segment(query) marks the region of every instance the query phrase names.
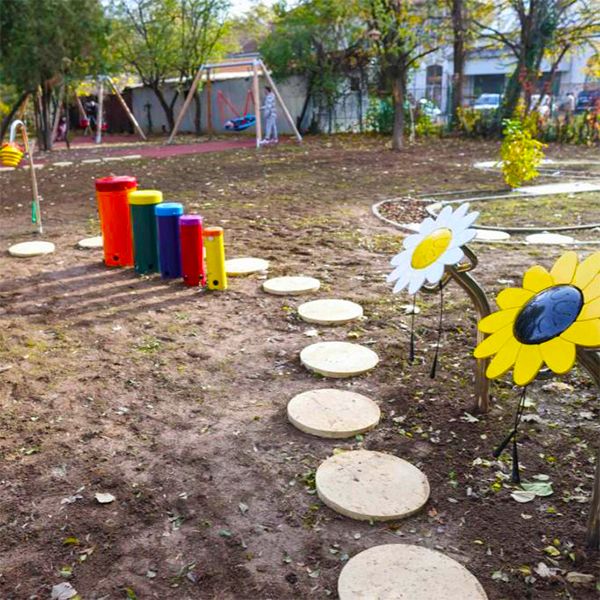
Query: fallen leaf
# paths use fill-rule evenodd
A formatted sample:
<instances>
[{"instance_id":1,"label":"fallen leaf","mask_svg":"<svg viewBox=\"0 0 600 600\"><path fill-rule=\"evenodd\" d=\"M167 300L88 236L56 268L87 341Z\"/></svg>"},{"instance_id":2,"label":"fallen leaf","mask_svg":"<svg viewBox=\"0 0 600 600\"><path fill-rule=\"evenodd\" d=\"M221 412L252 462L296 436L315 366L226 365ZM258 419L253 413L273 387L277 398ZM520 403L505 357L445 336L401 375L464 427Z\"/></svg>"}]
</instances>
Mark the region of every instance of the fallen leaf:
<instances>
[{"instance_id":1,"label":"fallen leaf","mask_svg":"<svg viewBox=\"0 0 600 600\"><path fill-rule=\"evenodd\" d=\"M525 503L533 501L535 499L536 495L534 492L517 490L511 493L511 497L516 501L520 503Z\"/></svg>"},{"instance_id":2,"label":"fallen leaf","mask_svg":"<svg viewBox=\"0 0 600 600\"><path fill-rule=\"evenodd\" d=\"M52 586L51 596L51 600L69 600L74 599L78 597L78 593L74 587L69 583L65 583L67 582Z\"/></svg>"},{"instance_id":3,"label":"fallen leaf","mask_svg":"<svg viewBox=\"0 0 600 600\"><path fill-rule=\"evenodd\" d=\"M577 572L570 572L565 576L568 583L575 584L579 584L586 585L594 583L596 579L595 575L581 573Z\"/></svg>"},{"instance_id":4,"label":"fallen leaf","mask_svg":"<svg viewBox=\"0 0 600 600\"><path fill-rule=\"evenodd\" d=\"M114 501L116 499L112 494L108 493L103 493L99 492L95 494L95 498L99 503L104 504L110 503Z\"/></svg>"}]
</instances>

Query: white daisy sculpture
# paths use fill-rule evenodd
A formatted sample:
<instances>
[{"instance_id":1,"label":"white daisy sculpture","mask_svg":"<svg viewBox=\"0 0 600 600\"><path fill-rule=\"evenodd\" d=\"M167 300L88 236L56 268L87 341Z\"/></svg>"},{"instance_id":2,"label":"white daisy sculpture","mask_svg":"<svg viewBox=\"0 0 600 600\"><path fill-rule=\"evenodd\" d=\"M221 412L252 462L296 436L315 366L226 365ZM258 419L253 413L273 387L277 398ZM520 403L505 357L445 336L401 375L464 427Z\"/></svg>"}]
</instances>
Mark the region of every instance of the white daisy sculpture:
<instances>
[{"instance_id":1,"label":"white daisy sculpture","mask_svg":"<svg viewBox=\"0 0 600 600\"><path fill-rule=\"evenodd\" d=\"M422 221L418 233L410 235L403 240L403 250L392 259L391 263L395 268L387 277L388 282L395 282L393 293L397 293L408 287L408 294L416 294L426 282L432 285L439 283L443 277L446 266L459 264L464 255L461 246L471 241L476 235L476 230L470 228L478 216L479 212L468 212L469 204L464 202L453 212L451 205L446 205L434 219L428 217Z\"/></svg>"}]
</instances>

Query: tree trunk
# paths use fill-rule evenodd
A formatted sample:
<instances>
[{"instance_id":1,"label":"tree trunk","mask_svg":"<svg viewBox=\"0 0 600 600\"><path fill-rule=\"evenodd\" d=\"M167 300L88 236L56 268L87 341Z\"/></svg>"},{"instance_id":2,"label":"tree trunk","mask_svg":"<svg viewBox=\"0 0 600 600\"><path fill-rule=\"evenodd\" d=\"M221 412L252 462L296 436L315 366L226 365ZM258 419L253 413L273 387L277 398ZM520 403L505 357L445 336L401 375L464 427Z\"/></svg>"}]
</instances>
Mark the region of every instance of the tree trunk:
<instances>
[{"instance_id":1,"label":"tree trunk","mask_svg":"<svg viewBox=\"0 0 600 600\"><path fill-rule=\"evenodd\" d=\"M452 16L453 38L453 68L451 106L451 124L454 128L458 123L458 109L462 106L463 100L464 75L465 63L465 34L464 13L463 0L452 0Z\"/></svg>"},{"instance_id":2,"label":"tree trunk","mask_svg":"<svg viewBox=\"0 0 600 600\"><path fill-rule=\"evenodd\" d=\"M392 138L392 149L396 151L402 149L404 142L403 138L404 130L404 110L405 88L406 83L404 73L393 78L392 85L392 89L394 105L394 120Z\"/></svg>"},{"instance_id":3,"label":"tree trunk","mask_svg":"<svg viewBox=\"0 0 600 600\"><path fill-rule=\"evenodd\" d=\"M174 116L173 105L167 102L162 91L158 85L153 85L151 88L156 96L165 114L167 121L169 133L173 130L174 126Z\"/></svg>"},{"instance_id":4,"label":"tree trunk","mask_svg":"<svg viewBox=\"0 0 600 600\"><path fill-rule=\"evenodd\" d=\"M11 109L9 113L2 121L0 128L0 143L3 141L6 134L13 119L20 108L27 99L30 93L31 92L27 91L23 92Z\"/></svg>"}]
</instances>

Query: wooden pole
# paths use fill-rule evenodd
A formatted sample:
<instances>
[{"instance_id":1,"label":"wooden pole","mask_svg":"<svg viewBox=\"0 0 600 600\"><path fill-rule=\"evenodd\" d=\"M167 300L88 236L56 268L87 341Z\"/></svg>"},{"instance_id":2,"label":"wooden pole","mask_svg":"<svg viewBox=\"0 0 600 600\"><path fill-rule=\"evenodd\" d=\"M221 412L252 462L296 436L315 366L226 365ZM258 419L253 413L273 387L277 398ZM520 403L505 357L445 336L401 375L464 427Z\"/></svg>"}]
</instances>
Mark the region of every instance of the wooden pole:
<instances>
[{"instance_id":1,"label":"wooden pole","mask_svg":"<svg viewBox=\"0 0 600 600\"><path fill-rule=\"evenodd\" d=\"M61 112L63 107L63 102L65 91L65 84L63 83L60 88L58 101L53 121L50 145L52 147L56 136L60 119Z\"/></svg>"},{"instance_id":2,"label":"wooden pole","mask_svg":"<svg viewBox=\"0 0 600 600\"><path fill-rule=\"evenodd\" d=\"M207 69L206 73L207 73L206 93L207 101L207 130L209 138L212 138L213 133L212 100L212 89L211 70Z\"/></svg>"},{"instance_id":3,"label":"wooden pole","mask_svg":"<svg viewBox=\"0 0 600 600\"><path fill-rule=\"evenodd\" d=\"M142 139L142 140L146 141L147 139L143 131L135 118L135 117L127 104L111 78L107 76L106 79L114 92L119 102L126 113L135 130Z\"/></svg>"},{"instance_id":4,"label":"wooden pole","mask_svg":"<svg viewBox=\"0 0 600 600\"><path fill-rule=\"evenodd\" d=\"M259 148L261 143L262 137L262 127L261 116L260 95L258 75L258 63L256 60L253 64L253 96L255 108L256 116L256 147Z\"/></svg>"},{"instance_id":5,"label":"wooden pole","mask_svg":"<svg viewBox=\"0 0 600 600\"><path fill-rule=\"evenodd\" d=\"M98 102L97 106L96 131L96 138L95 140L96 144L100 144L102 141L103 110L104 82L103 77L98 80Z\"/></svg>"},{"instance_id":6,"label":"wooden pole","mask_svg":"<svg viewBox=\"0 0 600 600\"><path fill-rule=\"evenodd\" d=\"M294 121L281 96L277 87L271 77L266 67L262 61L260 61L260 65L262 69L263 73L269 84L275 94L278 101L281 107L285 117L287 121L290 125L297 139L300 143L302 141L302 137Z\"/></svg>"},{"instance_id":7,"label":"wooden pole","mask_svg":"<svg viewBox=\"0 0 600 600\"><path fill-rule=\"evenodd\" d=\"M167 144L171 144L176 134L193 98L198 86L204 68L201 66L195 76L191 87L185 100L181 110L177 116L173 129L167 141Z\"/></svg>"}]
</instances>

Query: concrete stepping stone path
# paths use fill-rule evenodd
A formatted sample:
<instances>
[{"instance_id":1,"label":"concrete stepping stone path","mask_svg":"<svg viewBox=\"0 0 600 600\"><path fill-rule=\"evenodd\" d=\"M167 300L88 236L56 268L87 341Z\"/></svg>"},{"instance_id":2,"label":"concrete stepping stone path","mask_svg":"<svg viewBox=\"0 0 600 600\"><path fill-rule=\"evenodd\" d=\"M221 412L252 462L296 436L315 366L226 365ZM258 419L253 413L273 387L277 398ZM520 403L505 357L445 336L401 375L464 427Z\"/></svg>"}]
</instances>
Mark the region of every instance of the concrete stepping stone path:
<instances>
[{"instance_id":1,"label":"concrete stepping stone path","mask_svg":"<svg viewBox=\"0 0 600 600\"><path fill-rule=\"evenodd\" d=\"M343 569L338 580L338 594L341 600L487 600L487 595L478 580L461 564L439 552L418 546L405 544L386 544L373 547L361 552L350 559Z\"/></svg>"},{"instance_id":2,"label":"concrete stepping stone path","mask_svg":"<svg viewBox=\"0 0 600 600\"><path fill-rule=\"evenodd\" d=\"M237 258L226 260L225 265L226 272L228 276L242 276L252 274L254 273L267 271L269 267L269 262L263 259L251 257L244 257L240 258Z\"/></svg>"},{"instance_id":3,"label":"concrete stepping stone path","mask_svg":"<svg viewBox=\"0 0 600 600\"><path fill-rule=\"evenodd\" d=\"M320 299L301 304L298 308L298 315L305 321L310 323L325 324L343 324L363 317L363 308L358 304L347 300L335 299Z\"/></svg>"},{"instance_id":4,"label":"concrete stepping stone path","mask_svg":"<svg viewBox=\"0 0 600 600\"><path fill-rule=\"evenodd\" d=\"M430 488L428 480L424 473L408 462L390 454L365 450L357 450L337 454L324 461L318 468L316 474L316 487L319 498L328 506L342 515L359 520L385 521L399 519L412 515L423 507L429 498Z\"/></svg>"},{"instance_id":5,"label":"concrete stepping stone path","mask_svg":"<svg viewBox=\"0 0 600 600\"><path fill-rule=\"evenodd\" d=\"M300 393L290 400L287 407L288 420L297 428L306 433L325 438L347 438L367 431L374 428L379 422L380 416L380 410L377 404L369 398L360 394L344 390L330 389L318 389Z\"/></svg>"},{"instance_id":6,"label":"concrete stepping stone path","mask_svg":"<svg viewBox=\"0 0 600 600\"><path fill-rule=\"evenodd\" d=\"M305 294L317 291L320 287L320 281L316 278L301 276L283 276L269 279L263 283L263 290L267 293L275 295L288 296L293 296Z\"/></svg>"},{"instance_id":7,"label":"concrete stepping stone path","mask_svg":"<svg viewBox=\"0 0 600 600\"><path fill-rule=\"evenodd\" d=\"M543 232L526 236L525 240L528 244L541 245L558 245L571 244L576 241L573 237L555 233Z\"/></svg>"},{"instance_id":8,"label":"concrete stepping stone path","mask_svg":"<svg viewBox=\"0 0 600 600\"><path fill-rule=\"evenodd\" d=\"M78 242L78 247L84 249L94 249L103 248L103 240L102 236L98 236L94 237L88 238L83 239Z\"/></svg>"},{"instance_id":9,"label":"concrete stepping stone path","mask_svg":"<svg viewBox=\"0 0 600 600\"><path fill-rule=\"evenodd\" d=\"M53 243L44 241L30 241L26 242L22 242L11 246L8 250L9 254L15 257L20 257L22 258L31 257L53 253L55 250L55 246Z\"/></svg>"},{"instance_id":10,"label":"concrete stepping stone path","mask_svg":"<svg viewBox=\"0 0 600 600\"><path fill-rule=\"evenodd\" d=\"M476 229L477 233L474 241L486 242L505 241L510 239L511 235L507 232L499 230L492 230Z\"/></svg>"},{"instance_id":11,"label":"concrete stepping stone path","mask_svg":"<svg viewBox=\"0 0 600 600\"><path fill-rule=\"evenodd\" d=\"M364 346L347 342L329 341L331 342L319 342L305 347L300 354L300 360L306 368L327 377L344 378L359 375L372 369L379 363L379 357L375 352Z\"/></svg>"}]
</instances>

